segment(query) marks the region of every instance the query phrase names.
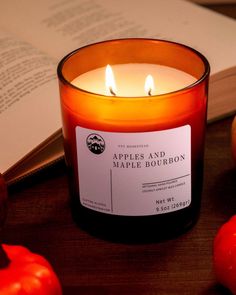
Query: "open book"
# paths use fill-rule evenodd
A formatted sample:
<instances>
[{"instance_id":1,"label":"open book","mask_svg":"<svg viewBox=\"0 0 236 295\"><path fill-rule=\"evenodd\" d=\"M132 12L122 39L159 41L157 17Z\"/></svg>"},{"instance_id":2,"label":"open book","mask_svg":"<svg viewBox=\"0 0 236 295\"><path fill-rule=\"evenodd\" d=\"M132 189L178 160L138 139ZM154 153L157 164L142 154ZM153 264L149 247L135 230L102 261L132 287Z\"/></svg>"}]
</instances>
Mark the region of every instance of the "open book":
<instances>
[{"instance_id":1,"label":"open book","mask_svg":"<svg viewBox=\"0 0 236 295\"><path fill-rule=\"evenodd\" d=\"M236 108L236 40L235 36L236 24L234 20L213 12L191 3L180 0L118 0L43 0L39 1L23 0L2 1L0 16L0 136L1 140L0 171L10 183L64 156L61 135L61 124L58 87L56 73L56 67L59 61L64 55L81 46L98 41L115 38L132 37L147 37L171 40L185 44L195 48L204 54L208 59L211 65L211 71L208 120L211 121L234 112Z\"/></svg>"}]
</instances>

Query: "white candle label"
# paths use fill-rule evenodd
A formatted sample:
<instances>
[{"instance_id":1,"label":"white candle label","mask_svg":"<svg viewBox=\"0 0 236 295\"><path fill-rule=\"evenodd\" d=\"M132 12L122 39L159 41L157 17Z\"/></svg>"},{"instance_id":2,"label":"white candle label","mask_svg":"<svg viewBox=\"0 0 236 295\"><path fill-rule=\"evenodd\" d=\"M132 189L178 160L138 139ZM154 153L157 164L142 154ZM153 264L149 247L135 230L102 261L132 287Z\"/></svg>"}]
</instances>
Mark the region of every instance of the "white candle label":
<instances>
[{"instance_id":1,"label":"white candle label","mask_svg":"<svg viewBox=\"0 0 236 295\"><path fill-rule=\"evenodd\" d=\"M138 216L162 214L175 211L180 210L189 206L191 202L191 127L188 125L176 128L162 131L135 133L129 133L107 132L88 129L77 126L76 131L80 196L80 201L82 205L93 210L109 214L132 216Z\"/></svg>"}]
</instances>

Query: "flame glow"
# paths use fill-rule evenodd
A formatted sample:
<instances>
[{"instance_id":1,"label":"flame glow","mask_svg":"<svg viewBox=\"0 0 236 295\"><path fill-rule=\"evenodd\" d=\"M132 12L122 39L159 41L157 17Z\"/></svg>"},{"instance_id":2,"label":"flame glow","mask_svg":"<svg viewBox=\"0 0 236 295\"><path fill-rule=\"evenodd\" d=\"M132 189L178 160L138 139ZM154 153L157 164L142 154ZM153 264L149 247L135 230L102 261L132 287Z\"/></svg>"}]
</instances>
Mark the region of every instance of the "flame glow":
<instances>
[{"instance_id":1,"label":"flame glow","mask_svg":"<svg viewBox=\"0 0 236 295\"><path fill-rule=\"evenodd\" d=\"M116 95L117 89L116 90L116 85L114 75L112 69L110 65L107 65L106 69L105 78L105 83L107 92L111 95Z\"/></svg>"},{"instance_id":2,"label":"flame glow","mask_svg":"<svg viewBox=\"0 0 236 295\"><path fill-rule=\"evenodd\" d=\"M145 85L144 89L145 87L145 93L146 91L147 95L151 96L154 90L154 80L152 76L153 75L148 75L145 80Z\"/></svg>"}]
</instances>

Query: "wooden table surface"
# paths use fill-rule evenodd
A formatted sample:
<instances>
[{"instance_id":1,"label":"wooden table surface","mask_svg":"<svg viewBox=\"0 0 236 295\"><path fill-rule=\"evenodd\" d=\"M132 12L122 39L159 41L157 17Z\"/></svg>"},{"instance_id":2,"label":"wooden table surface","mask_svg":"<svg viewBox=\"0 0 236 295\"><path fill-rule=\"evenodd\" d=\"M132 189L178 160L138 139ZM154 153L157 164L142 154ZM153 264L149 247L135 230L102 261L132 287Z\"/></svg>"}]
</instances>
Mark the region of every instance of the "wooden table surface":
<instances>
[{"instance_id":1,"label":"wooden table surface","mask_svg":"<svg viewBox=\"0 0 236 295\"><path fill-rule=\"evenodd\" d=\"M232 117L207 126L206 139L204 189L203 189L201 213L198 222L191 230L175 239L157 243L139 244L130 244L114 243L94 237L81 229L73 222L69 205L69 196L65 165L60 163L21 183L9 188L9 210L6 225L3 231L3 239L5 243L25 245L33 251L45 256L52 264L63 286L64 294L72 295L76 294L87 295L110 294L114 295L118 294L141 295L199 294L206 295L228 294L230 293L216 282L212 266L212 243L218 228L236 212L236 173L230 153L230 130ZM235 5L214 6L214 8L235 17L236 13Z\"/></svg>"}]
</instances>

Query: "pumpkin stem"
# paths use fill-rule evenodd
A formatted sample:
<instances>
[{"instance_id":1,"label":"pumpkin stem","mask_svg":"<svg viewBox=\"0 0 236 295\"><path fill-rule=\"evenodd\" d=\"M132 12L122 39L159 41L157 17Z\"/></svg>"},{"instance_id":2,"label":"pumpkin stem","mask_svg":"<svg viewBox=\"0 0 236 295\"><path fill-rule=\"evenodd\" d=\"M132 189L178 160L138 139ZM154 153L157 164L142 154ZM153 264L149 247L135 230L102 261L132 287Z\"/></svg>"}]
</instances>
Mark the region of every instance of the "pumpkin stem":
<instances>
[{"instance_id":1,"label":"pumpkin stem","mask_svg":"<svg viewBox=\"0 0 236 295\"><path fill-rule=\"evenodd\" d=\"M10 260L3 248L1 243L0 246L0 269L6 268L9 264L10 262Z\"/></svg>"}]
</instances>

